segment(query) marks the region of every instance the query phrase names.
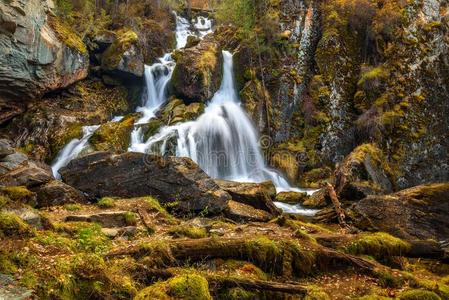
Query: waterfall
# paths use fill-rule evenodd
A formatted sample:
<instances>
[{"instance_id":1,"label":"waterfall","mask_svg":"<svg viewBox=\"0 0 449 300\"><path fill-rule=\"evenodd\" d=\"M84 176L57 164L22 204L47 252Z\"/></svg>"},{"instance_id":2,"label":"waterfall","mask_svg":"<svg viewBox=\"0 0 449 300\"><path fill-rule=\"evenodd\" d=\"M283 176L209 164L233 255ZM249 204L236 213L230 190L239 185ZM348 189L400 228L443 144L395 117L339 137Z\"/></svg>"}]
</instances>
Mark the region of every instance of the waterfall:
<instances>
[{"instance_id":1,"label":"waterfall","mask_svg":"<svg viewBox=\"0 0 449 300\"><path fill-rule=\"evenodd\" d=\"M63 167L67 165L71 160L75 158L85 149L88 144L88 140L93 134L100 126L98 124L93 126L82 126L83 135L81 139L74 139L69 142L58 154L56 158L51 166L53 174L56 179L60 179L61 177L58 171ZM120 120L120 117L117 117L112 120L116 121Z\"/></svg>"},{"instance_id":2,"label":"waterfall","mask_svg":"<svg viewBox=\"0 0 449 300\"><path fill-rule=\"evenodd\" d=\"M220 87L206 107L204 112L197 120L173 125L162 128L157 134L151 137L143 144L138 145L141 152L156 152L160 154L166 154L168 140L176 138L176 156L191 157L210 177L242 182L259 182L271 179L278 191L302 191L290 186L283 176L266 166L258 141L257 132L242 107L236 92L234 84L232 54L227 51L223 51L223 79ZM311 214L316 211L286 205L285 209L306 214Z\"/></svg>"}]
</instances>

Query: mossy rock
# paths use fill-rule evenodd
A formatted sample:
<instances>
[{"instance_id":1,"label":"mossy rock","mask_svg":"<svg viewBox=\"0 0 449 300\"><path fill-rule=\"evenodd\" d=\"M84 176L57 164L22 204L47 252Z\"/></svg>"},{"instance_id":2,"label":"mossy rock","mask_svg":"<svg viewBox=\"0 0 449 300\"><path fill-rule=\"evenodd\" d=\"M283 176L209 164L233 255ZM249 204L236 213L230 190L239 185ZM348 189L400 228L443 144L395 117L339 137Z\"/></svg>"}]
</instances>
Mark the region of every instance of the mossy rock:
<instances>
[{"instance_id":1,"label":"mossy rock","mask_svg":"<svg viewBox=\"0 0 449 300\"><path fill-rule=\"evenodd\" d=\"M87 50L86 46L80 37L71 29L69 25L66 24L55 16L49 16L49 24L53 29L60 40L68 47L72 49L77 51L85 56L87 54Z\"/></svg>"},{"instance_id":2,"label":"mossy rock","mask_svg":"<svg viewBox=\"0 0 449 300\"><path fill-rule=\"evenodd\" d=\"M134 128L134 124L137 118L137 115L129 115L118 122L109 122L100 126L91 137L89 140L91 147L96 151L111 151L117 153L121 153L126 152L129 146L130 142L130 134Z\"/></svg>"},{"instance_id":3,"label":"mossy rock","mask_svg":"<svg viewBox=\"0 0 449 300\"><path fill-rule=\"evenodd\" d=\"M172 299L195 300L211 300L212 298L210 294L207 280L201 276L193 273L191 274L186 274L174 277L166 281L156 283L151 286L144 289L138 293L134 300L159 300Z\"/></svg>"},{"instance_id":4,"label":"mossy rock","mask_svg":"<svg viewBox=\"0 0 449 300\"><path fill-rule=\"evenodd\" d=\"M71 123L64 127L64 130L57 131L54 135L50 137L50 150L54 157L67 143L74 139L80 139L83 135L82 124L77 122L75 123Z\"/></svg>"},{"instance_id":5,"label":"mossy rock","mask_svg":"<svg viewBox=\"0 0 449 300\"><path fill-rule=\"evenodd\" d=\"M0 187L0 195L3 194L3 198L4 197L8 198L4 200L10 200L11 202L27 204L32 205L32 206L36 204L36 193L33 192L29 190L24 186L3 186L5 187ZM10 201L5 201L8 202Z\"/></svg>"},{"instance_id":6,"label":"mossy rock","mask_svg":"<svg viewBox=\"0 0 449 300\"><path fill-rule=\"evenodd\" d=\"M276 195L275 201L280 202L291 204L302 204L308 197L307 193L289 192L281 192Z\"/></svg>"},{"instance_id":7,"label":"mossy rock","mask_svg":"<svg viewBox=\"0 0 449 300\"><path fill-rule=\"evenodd\" d=\"M158 122L167 125L171 125L182 122L193 120L200 116L204 111L205 107L204 103L193 102L187 105L181 100L177 98L172 97L166 105L160 112L157 119L150 120L148 132L154 132L155 133L153 128L157 127ZM154 120L158 120L157 122Z\"/></svg>"},{"instance_id":8,"label":"mossy rock","mask_svg":"<svg viewBox=\"0 0 449 300\"><path fill-rule=\"evenodd\" d=\"M29 225L20 218L20 217L13 213L5 212L0 212L0 237L4 236L9 237L17 237L29 235L31 232Z\"/></svg>"},{"instance_id":9,"label":"mossy rock","mask_svg":"<svg viewBox=\"0 0 449 300\"><path fill-rule=\"evenodd\" d=\"M119 70L119 74L125 73L133 76L142 77L144 72L144 60L141 47L140 47L138 35L132 30L128 28L122 28L116 32L116 39L106 50L102 55L101 64L102 70L115 72Z\"/></svg>"},{"instance_id":10,"label":"mossy rock","mask_svg":"<svg viewBox=\"0 0 449 300\"><path fill-rule=\"evenodd\" d=\"M301 186L305 187L314 188L318 188L322 186L325 182L329 181L329 179L332 174L332 170L328 167L324 167L320 168L316 168L309 171L307 171L301 175L300 176L300 182Z\"/></svg>"}]
</instances>

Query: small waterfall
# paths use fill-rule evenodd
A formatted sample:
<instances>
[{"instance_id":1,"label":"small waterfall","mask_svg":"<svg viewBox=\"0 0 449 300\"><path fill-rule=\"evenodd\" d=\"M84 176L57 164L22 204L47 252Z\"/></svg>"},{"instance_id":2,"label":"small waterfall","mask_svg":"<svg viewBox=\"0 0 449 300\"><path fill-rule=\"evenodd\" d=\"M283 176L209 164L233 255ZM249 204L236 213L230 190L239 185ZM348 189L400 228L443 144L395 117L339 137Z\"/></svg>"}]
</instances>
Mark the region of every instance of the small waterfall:
<instances>
[{"instance_id":1,"label":"small waterfall","mask_svg":"<svg viewBox=\"0 0 449 300\"><path fill-rule=\"evenodd\" d=\"M198 32L199 37L202 38L206 35L213 32L212 29L212 20L202 16L198 16L196 20L193 25L194 27Z\"/></svg>"},{"instance_id":2,"label":"small waterfall","mask_svg":"<svg viewBox=\"0 0 449 300\"><path fill-rule=\"evenodd\" d=\"M162 128L159 133L150 138L147 142L141 145L139 150L145 152L156 152L162 154L166 153L168 140L176 139L176 155L192 158L210 177L242 182L259 182L267 180L273 181L278 191L303 191L292 187L278 172L267 167L260 148L256 131L248 116L242 108L234 86L232 56L228 51L223 51L224 64L223 69L223 79L220 88L208 104L203 114L195 121L182 123ZM304 210L299 207L288 206L287 210L308 214L313 214L314 210Z\"/></svg>"},{"instance_id":3,"label":"small waterfall","mask_svg":"<svg viewBox=\"0 0 449 300\"><path fill-rule=\"evenodd\" d=\"M196 35L190 30L191 26L190 22L186 19L180 16L178 16L174 11L174 14L176 18L176 49L184 48L187 43L187 39L189 35Z\"/></svg>"},{"instance_id":4,"label":"small waterfall","mask_svg":"<svg viewBox=\"0 0 449 300\"><path fill-rule=\"evenodd\" d=\"M51 167L53 174L56 179L60 179L61 177L58 171L63 167L67 165L70 161L78 156L88 145L88 140L93 134L100 126L98 124L93 126L82 126L83 134L82 139L74 139L69 142L58 154ZM115 121L119 120L120 116L113 119Z\"/></svg>"}]
</instances>

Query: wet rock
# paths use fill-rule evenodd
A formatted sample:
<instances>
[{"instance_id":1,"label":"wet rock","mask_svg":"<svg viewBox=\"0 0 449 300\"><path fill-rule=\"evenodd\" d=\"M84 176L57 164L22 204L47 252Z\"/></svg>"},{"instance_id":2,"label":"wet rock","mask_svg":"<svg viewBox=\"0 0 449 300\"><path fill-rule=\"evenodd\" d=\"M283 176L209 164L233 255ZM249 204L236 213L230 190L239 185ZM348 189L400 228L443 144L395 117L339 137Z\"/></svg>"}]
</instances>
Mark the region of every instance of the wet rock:
<instances>
[{"instance_id":1,"label":"wet rock","mask_svg":"<svg viewBox=\"0 0 449 300\"><path fill-rule=\"evenodd\" d=\"M331 200L327 189L326 188L322 188L314 193L309 197L303 201L302 205L308 207L321 208L326 206L329 204L331 204Z\"/></svg>"},{"instance_id":2,"label":"wet rock","mask_svg":"<svg viewBox=\"0 0 449 300\"><path fill-rule=\"evenodd\" d=\"M355 225L360 229L367 230L383 231L407 240L420 239L432 239L440 241L449 239L449 220L447 217L449 213L449 183L441 183L437 184L421 185L392 194L386 195L372 195L365 198L354 204L349 211Z\"/></svg>"},{"instance_id":3,"label":"wet rock","mask_svg":"<svg viewBox=\"0 0 449 300\"><path fill-rule=\"evenodd\" d=\"M335 173L336 181L335 185L337 194L340 198L352 201L362 199L368 195L375 194L389 193L393 191L393 186L391 178L395 177L381 150L372 144L365 144L359 146L350 153L338 167Z\"/></svg>"},{"instance_id":4,"label":"wet rock","mask_svg":"<svg viewBox=\"0 0 449 300\"><path fill-rule=\"evenodd\" d=\"M262 183L244 183L222 180L215 180L219 187L229 193L234 201L236 201L253 207L257 209L266 211L274 215L278 215L280 212L274 204L272 200L276 196L276 191L275 187L271 181L267 181Z\"/></svg>"},{"instance_id":5,"label":"wet rock","mask_svg":"<svg viewBox=\"0 0 449 300\"><path fill-rule=\"evenodd\" d=\"M41 186L36 189L37 197L37 207L47 207L57 205L62 205L70 203L85 203L86 201L85 196L81 192L70 186L64 183L57 180L52 180L47 183Z\"/></svg>"},{"instance_id":6,"label":"wet rock","mask_svg":"<svg viewBox=\"0 0 449 300\"><path fill-rule=\"evenodd\" d=\"M106 196L133 197L152 195L162 203L169 203L172 208L179 213L200 213L217 214L224 210L231 196L223 190L210 178L189 158L169 157L163 157L132 152L116 155L105 152L96 152L74 160L66 167L60 170L63 180L70 185L87 194L88 198L97 198Z\"/></svg>"},{"instance_id":7,"label":"wet rock","mask_svg":"<svg viewBox=\"0 0 449 300\"><path fill-rule=\"evenodd\" d=\"M128 115L120 121L116 122L109 122L102 125L96 130L89 140L89 142L94 152L95 151L109 151L117 153L122 153L126 151L130 143L130 138L131 132L134 128L134 123L137 118L137 115Z\"/></svg>"},{"instance_id":8,"label":"wet rock","mask_svg":"<svg viewBox=\"0 0 449 300\"><path fill-rule=\"evenodd\" d=\"M0 3L0 18L1 22L0 41L0 52L4 55L0 56L0 93L12 99L29 99L40 96L47 92L67 86L87 76L89 60L86 48L80 38L54 16L51 10L54 4L50 1L43 1L34 0L30 1L9 1Z\"/></svg>"},{"instance_id":9,"label":"wet rock","mask_svg":"<svg viewBox=\"0 0 449 300\"><path fill-rule=\"evenodd\" d=\"M175 95L187 102L203 102L211 98L220 87L222 76L222 54L217 43L208 39L204 39L197 46L177 51L174 56L177 63L172 75L172 86Z\"/></svg>"},{"instance_id":10,"label":"wet rock","mask_svg":"<svg viewBox=\"0 0 449 300\"><path fill-rule=\"evenodd\" d=\"M280 202L291 204L301 204L305 201L306 201L308 197L307 193L293 192L281 192L276 195L275 201Z\"/></svg>"},{"instance_id":11,"label":"wet rock","mask_svg":"<svg viewBox=\"0 0 449 300\"><path fill-rule=\"evenodd\" d=\"M116 32L116 38L112 44L105 51L102 56L101 63L101 67L104 71L128 78L142 77L144 73L144 59L137 35L134 31L122 29Z\"/></svg>"},{"instance_id":12,"label":"wet rock","mask_svg":"<svg viewBox=\"0 0 449 300\"><path fill-rule=\"evenodd\" d=\"M102 30L96 34L93 39L93 41L96 45L95 53L96 52L101 52L105 51L108 47L112 45L116 38L116 36L115 32L107 30Z\"/></svg>"},{"instance_id":13,"label":"wet rock","mask_svg":"<svg viewBox=\"0 0 449 300\"><path fill-rule=\"evenodd\" d=\"M240 222L267 222L273 218L273 215L263 210L257 209L252 206L242 203L231 200L228 204L227 208L225 212L225 216L235 221Z\"/></svg>"},{"instance_id":14,"label":"wet rock","mask_svg":"<svg viewBox=\"0 0 449 300\"><path fill-rule=\"evenodd\" d=\"M171 25L165 24L164 23L149 19L144 20L140 29L138 32L139 37L139 41L141 45L143 51L144 61L148 64L152 64L157 58L161 57L166 53L170 52L175 46L176 41L174 31L170 29ZM171 15L164 18L164 22L170 22Z\"/></svg>"},{"instance_id":15,"label":"wet rock","mask_svg":"<svg viewBox=\"0 0 449 300\"><path fill-rule=\"evenodd\" d=\"M103 227L109 228L122 227L126 227L130 225L135 225L131 224L130 215L134 215L134 219L135 217L134 213L126 211L114 211L112 212L104 212L96 214L82 215L70 215L65 218L65 222L92 222L100 224Z\"/></svg>"}]
</instances>

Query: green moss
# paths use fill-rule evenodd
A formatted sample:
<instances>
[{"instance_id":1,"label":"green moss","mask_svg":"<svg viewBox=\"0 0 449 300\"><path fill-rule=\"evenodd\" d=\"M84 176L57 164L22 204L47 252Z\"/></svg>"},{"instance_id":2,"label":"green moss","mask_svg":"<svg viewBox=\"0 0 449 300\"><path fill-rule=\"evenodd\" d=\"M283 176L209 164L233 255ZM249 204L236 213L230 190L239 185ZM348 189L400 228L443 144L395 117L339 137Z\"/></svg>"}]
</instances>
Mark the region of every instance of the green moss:
<instances>
[{"instance_id":1,"label":"green moss","mask_svg":"<svg viewBox=\"0 0 449 300\"><path fill-rule=\"evenodd\" d=\"M77 211L81 210L81 205L79 204L73 203L68 204L64 205L64 208L69 211Z\"/></svg>"},{"instance_id":2,"label":"green moss","mask_svg":"<svg viewBox=\"0 0 449 300\"><path fill-rule=\"evenodd\" d=\"M207 236L207 232L205 228L189 225L179 225L174 227L173 227L167 232L171 235L178 238L181 237L186 237L194 239L203 238Z\"/></svg>"},{"instance_id":3,"label":"green moss","mask_svg":"<svg viewBox=\"0 0 449 300\"><path fill-rule=\"evenodd\" d=\"M31 232L29 225L23 221L20 217L15 214L6 212L0 212L0 237L3 236L11 237L14 236L20 236L29 235Z\"/></svg>"},{"instance_id":4,"label":"green moss","mask_svg":"<svg viewBox=\"0 0 449 300\"><path fill-rule=\"evenodd\" d=\"M65 24L56 17L49 17L49 23L50 25L56 33L59 39L67 46L72 49L77 51L85 56L87 54L87 50L86 46L78 35L74 32L72 30L69 26Z\"/></svg>"},{"instance_id":5,"label":"green moss","mask_svg":"<svg viewBox=\"0 0 449 300\"><path fill-rule=\"evenodd\" d=\"M67 126L61 131L50 137L50 149L53 157L54 155L54 158L64 146L69 142L74 139L79 139L83 136L82 124L78 123L72 123Z\"/></svg>"},{"instance_id":6,"label":"green moss","mask_svg":"<svg viewBox=\"0 0 449 300\"><path fill-rule=\"evenodd\" d=\"M304 298L304 300L329 300L331 299L327 293L321 288L317 286L313 285L311 285L307 287L307 293Z\"/></svg>"},{"instance_id":7,"label":"green moss","mask_svg":"<svg viewBox=\"0 0 449 300\"><path fill-rule=\"evenodd\" d=\"M9 197L2 195L0 195L0 209L6 206L10 201Z\"/></svg>"},{"instance_id":8,"label":"green moss","mask_svg":"<svg viewBox=\"0 0 449 300\"><path fill-rule=\"evenodd\" d=\"M218 265L217 270L223 272L227 274L236 274L236 276L243 276L246 278L253 278L261 280L268 280L268 275L259 268L253 264L245 261L236 260L230 259Z\"/></svg>"},{"instance_id":9,"label":"green moss","mask_svg":"<svg viewBox=\"0 0 449 300\"><path fill-rule=\"evenodd\" d=\"M173 262L174 259L171 253L170 247L168 243L164 241L155 241L151 242L143 243L140 247L139 253L136 255L139 257L143 257L142 262L146 265L150 267L160 267L165 266Z\"/></svg>"},{"instance_id":10,"label":"green moss","mask_svg":"<svg viewBox=\"0 0 449 300\"><path fill-rule=\"evenodd\" d=\"M124 53L133 45L137 44L138 40L138 36L133 30L126 28L122 28L116 32L116 39L108 48L103 54L102 63L102 67L108 70L111 70L116 68L120 62Z\"/></svg>"},{"instance_id":11,"label":"green moss","mask_svg":"<svg viewBox=\"0 0 449 300\"><path fill-rule=\"evenodd\" d=\"M21 202L25 203L29 201L29 199L34 197L36 193L34 193L29 190L24 186L5 186L0 188L1 192L2 192L11 200L15 202Z\"/></svg>"},{"instance_id":12,"label":"green moss","mask_svg":"<svg viewBox=\"0 0 449 300\"><path fill-rule=\"evenodd\" d=\"M210 294L207 280L201 276L193 273L191 274L187 274L174 277L164 282L159 282L148 287L138 293L134 300L150 300L173 299L196 300L211 300L212 298Z\"/></svg>"},{"instance_id":13,"label":"green moss","mask_svg":"<svg viewBox=\"0 0 449 300\"><path fill-rule=\"evenodd\" d=\"M110 248L111 244L110 240L105 236L101 230L101 226L97 224L92 224L78 224L76 230L75 236L76 242L76 247L79 251L83 251L95 253L104 253Z\"/></svg>"},{"instance_id":14,"label":"green moss","mask_svg":"<svg viewBox=\"0 0 449 300\"><path fill-rule=\"evenodd\" d=\"M125 218L125 223L129 226L133 226L137 225L137 215L135 213L131 212L126 212L124 216Z\"/></svg>"},{"instance_id":15,"label":"green moss","mask_svg":"<svg viewBox=\"0 0 449 300\"><path fill-rule=\"evenodd\" d=\"M76 250L76 242L72 239L67 236L67 234L62 234L51 231L39 231L33 241L43 246L48 247L59 249L65 251L69 251Z\"/></svg>"},{"instance_id":16,"label":"green moss","mask_svg":"<svg viewBox=\"0 0 449 300\"><path fill-rule=\"evenodd\" d=\"M130 134L134 127L136 116L131 115L126 117L122 120L118 122L109 122L100 126L91 137L89 140L89 142L93 149L97 151L110 151L119 153L127 151L130 141Z\"/></svg>"},{"instance_id":17,"label":"green moss","mask_svg":"<svg viewBox=\"0 0 449 300\"><path fill-rule=\"evenodd\" d=\"M250 240L247 242L246 246L249 259L254 262L265 270L273 270L274 266L273 263L277 261L281 261L282 250L275 241L271 240L264 236L258 238Z\"/></svg>"},{"instance_id":18,"label":"green moss","mask_svg":"<svg viewBox=\"0 0 449 300\"><path fill-rule=\"evenodd\" d=\"M359 235L358 238L345 248L346 251L353 254L360 254L369 255L373 256L377 258L385 258L393 256L399 256L406 252L410 249L410 244L398 238L392 236L386 233L380 232L374 233L367 233Z\"/></svg>"},{"instance_id":19,"label":"green moss","mask_svg":"<svg viewBox=\"0 0 449 300\"><path fill-rule=\"evenodd\" d=\"M359 81L358 80L358 85L362 85L370 81L378 79L383 79L388 77L389 76L389 72L386 70L381 66L382 67L376 67L362 74L362 75Z\"/></svg>"},{"instance_id":20,"label":"green moss","mask_svg":"<svg viewBox=\"0 0 449 300\"><path fill-rule=\"evenodd\" d=\"M95 204L101 208L111 208L115 206L115 200L112 198L108 197L104 197L100 199L99 199L97 203Z\"/></svg>"},{"instance_id":21,"label":"green moss","mask_svg":"<svg viewBox=\"0 0 449 300\"><path fill-rule=\"evenodd\" d=\"M402 300L443 300L436 293L429 291L414 289L416 290L409 290L404 292L400 294L399 299Z\"/></svg>"},{"instance_id":22,"label":"green moss","mask_svg":"<svg viewBox=\"0 0 449 300\"><path fill-rule=\"evenodd\" d=\"M18 268L15 263L14 263L10 257L10 256L0 253L0 273L7 274L12 274L16 272Z\"/></svg>"},{"instance_id":23,"label":"green moss","mask_svg":"<svg viewBox=\"0 0 449 300\"><path fill-rule=\"evenodd\" d=\"M383 296L372 294L368 295L366 295L362 297L357 298L357 300L383 300L394 299L392 298Z\"/></svg>"}]
</instances>

